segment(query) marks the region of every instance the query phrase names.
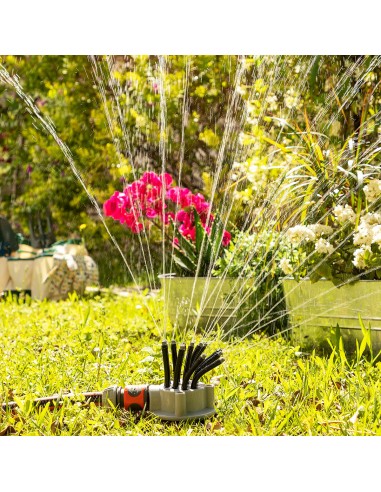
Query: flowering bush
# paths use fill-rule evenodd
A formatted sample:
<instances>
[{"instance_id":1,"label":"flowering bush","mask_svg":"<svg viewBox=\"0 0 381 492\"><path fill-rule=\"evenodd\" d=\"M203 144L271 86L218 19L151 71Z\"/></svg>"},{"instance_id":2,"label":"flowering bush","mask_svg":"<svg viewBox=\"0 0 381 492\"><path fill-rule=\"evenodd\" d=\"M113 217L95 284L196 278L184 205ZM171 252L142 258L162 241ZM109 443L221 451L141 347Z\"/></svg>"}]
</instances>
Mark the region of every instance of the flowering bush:
<instances>
[{"instance_id":1,"label":"flowering bush","mask_svg":"<svg viewBox=\"0 0 381 492\"><path fill-rule=\"evenodd\" d=\"M150 228L153 224L163 229L167 240L171 242L174 249L174 260L181 269L182 273L205 275L212 271L215 262L223 252L223 248L229 245L231 238L230 232L224 230L220 217L212 214L210 205L201 193L193 194L188 188L174 186L172 177L166 173L159 175L154 172L145 172L141 178L127 185L122 192L116 191L104 204L103 208L105 215L110 217L124 225L134 233L140 233L145 227ZM172 236L167 229L172 226Z\"/></svg>"},{"instance_id":2,"label":"flowering bush","mask_svg":"<svg viewBox=\"0 0 381 492\"><path fill-rule=\"evenodd\" d=\"M326 215L323 223L317 223L305 225L298 225L287 230L285 234L289 248L288 253L279 262L279 266L286 275L293 275L296 279L307 276L314 282L322 278L326 278L337 284L360 278L369 280L376 279L381 279L381 179L372 179L356 194L351 193L351 203L337 204Z\"/></svg>"}]
</instances>

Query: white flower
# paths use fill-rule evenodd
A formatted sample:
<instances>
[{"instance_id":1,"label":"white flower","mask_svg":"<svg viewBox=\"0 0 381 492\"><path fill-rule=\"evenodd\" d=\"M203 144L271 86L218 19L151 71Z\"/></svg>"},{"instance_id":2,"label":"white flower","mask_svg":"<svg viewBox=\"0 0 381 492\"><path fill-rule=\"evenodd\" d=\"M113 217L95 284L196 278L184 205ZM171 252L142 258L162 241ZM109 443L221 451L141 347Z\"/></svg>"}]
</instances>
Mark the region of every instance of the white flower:
<instances>
[{"instance_id":1,"label":"white flower","mask_svg":"<svg viewBox=\"0 0 381 492\"><path fill-rule=\"evenodd\" d=\"M369 87L370 86L371 86L373 82L377 79L377 77L375 73L371 71L365 74L364 79Z\"/></svg>"},{"instance_id":2,"label":"white flower","mask_svg":"<svg viewBox=\"0 0 381 492\"><path fill-rule=\"evenodd\" d=\"M254 126L259 124L259 119L257 118L247 118L247 123Z\"/></svg>"},{"instance_id":3,"label":"white flower","mask_svg":"<svg viewBox=\"0 0 381 492\"><path fill-rule=\"evenodd\" d=\"M364 223L359 226L358 230L355 235L354 233L353 240L353 244L356 245L369 245L372 243L373 237L373 232L372 227L367 224Z\"/></svg>"},{"instance_id":4,"label":"white flower","mask_svg":"<svg viewBox=\"0 0 381 492\"><path fill-rule=\"evenodd\" d=\"M374 225L372 229L372 243L376 243L380 245L381 245L381 225Z\"/></svg>"},{"instance_id":5,"label":"white flower","mask_svg":"<svg viewBox=\"0 0 381 492\"><path fill-rule=\"evenodd\" d=\"M365 225L376 225L381 224L381 214L376 212L370 212L372 213L368 213L362 216L360 220L360 226Z\"/></svg>"},{"instance_id":6,"label":"white flower","mask_svg":"<svg viewBox=\"0 0 381 492\"><path fill-rule=\"evenodd\" d=\"M356 219L356 215L352 208L348 205L343 206L341 205L337 205L333 210L335 217L340 224L342 224L346 222L355 223Z\"/></svg>"},{"instance_id":7,"label":"white flower","mask_svg":"<svg viewBox=\"0 0 381 492\"><path fill-rule=\"evenodd\" d=\"M321 238L317 240L315 244L315 250L317 253L324 254L329 254L333 253L335 249L334 246L327 241Z\"/></svg>"},{"instance_id":8,"label":"white flower","mask_svg":"<svg viewBox=\"0 0 381 492\"><path fill-rule=\"evenodd\" d=\"M381 195L381 180L371 180L364 188L364 191L368 202L373 202L378 199Z\"/></svg>"},{"instance_id":9,"label":"white flower","mask_svg":"<svg viewBox=\"0 0 381 492\"><path fill-rule=\"evenodd\" d=\"M286 236L291 243L296 246L303 242L314 241L316 237L313 231L306 226L298 225L287 230Z\"/></svg>"},{"instance_id":10,"label":"white flower","mask_svg":"<svg viewBox=\"0 0 381 492\"><path fill-rule=\"evenodd\" d=\"M283 258L282 258L279 263L279 266L283 272L287 275L291 274L293 273L293 269L289 259Z\"/></svg>"},{"instance_id":11,"label":"white flower","mask_svg":"<svg viewBox=\"0 0 381 492\"><path fill-rule=\"evenodd\" d=\"M268 110L271 111L276 111L278 106L277 102L278 100L276 95L274 94L275 95L270 95L266 97L266 101L268 105Z\"/></svg>"},{"instance_id":12,"label":"white flower","mask_svg":"<svg viewBox=\"0 0 381 492\"><path fill-rule=\"evenodd\" d=\"M255 112L257 111L257 107L250 102L247 102L247 106L246 104L248 114L250 115Z\"/></svg>"},{"instance_id":13,"label":"white flower","mask_svg":"<svg viewBox=\"0 0 381 492\"><path fill-rule=\"evenodd\" d=\"M326 236L330 236L333 232L333 228L329 226L321 224L312 224L307 227L316 235L316 237Z\"/></svg>"},{"instance_id":14,"label":"white flower","mask_svg":"<svg viewBox=\"0 0 381 492\"><path fill-rule=\"evenodd\" d=\"M352 262L355 267L363 270L367 268L367 266L365 260L365 253L367 252L371 252L370 246L363 246L354 251L354 258Z\"/></svg>"},{"instance_id":15,"label":"white flower","mask_svg":"<svg viewBox=\"0 0 381 492\"><path fill-rule=\"evenodd\" d=\"M287 108L292 109L298 107L299 103L299 96L295 89L289 89L286 93L286 95L284 99L285 104Z\"/></svg>"},{"instance_id":16,"label":"white flower","mask_svg":"<svg viewBox=\"0 0 381 492\"><path fill-rule=\"evenodd\" d=\"M258 166L254 164L251 164L248 168L248 173L255 174L258 170Z\"/></svg>"}]
</instances>

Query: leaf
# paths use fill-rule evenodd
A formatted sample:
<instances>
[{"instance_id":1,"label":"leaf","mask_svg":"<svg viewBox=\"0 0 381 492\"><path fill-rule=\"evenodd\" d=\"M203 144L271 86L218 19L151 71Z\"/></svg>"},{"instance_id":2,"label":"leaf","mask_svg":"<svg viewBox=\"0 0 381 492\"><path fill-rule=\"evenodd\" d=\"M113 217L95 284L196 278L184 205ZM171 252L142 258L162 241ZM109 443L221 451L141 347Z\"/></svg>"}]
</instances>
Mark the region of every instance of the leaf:
<instances>
[{"instance_id":1,"label":"leaf","mask_svg":"<svg viewBox=\"0 0 381 492\"><path fill-rule=\"evenodd\" d=\"M199 134L199 140L203 141L207 146L212 147L216 147L220 144L220 139L218 135L214 133L211 129L207 128L204 131Z\"/></svg>"},{"instance_id":2,"label":"leaf","mask_svg":"<svg viewBox=\"0 0 381 492\"><path fill-rule=\"evenodd\" d=\"M194 274L196 270L196 264L194 263L188 258L179 250L175 248L173 258L176 264L177 264L182 268Z\"/></svg>"},{"instance_id":3,"label":"leaf","mask_svg":"<svg viewBox=\"0 0 381 492\"><path fill-rule=\"evenodd\" d=\"M263 136L262 139L263 140L272 145L275 146L281 150L286 153L290 153L291 151L292 150L279 143L267 137Z\"/></svg>"},{"instance_id":4,"label":"leaf","mask_svg":"<svg viewBox=\"0 0 381 492\"><path fill-rule=\"evenodd\" d=\"M206 428L207 430L212 432L219 431L223 431L224 429L222 422L218 421L217 421L213 423L209 422L207 423Z\"/></svg>"},{"instance_id":5,"label":"leaf","mask_svg":"<svg viewBox=\"0 0 381 492\"><path fill-rule=\"evenodd\" d=\"M220 251L223 233L223 225L218 215L214 219L211 230L210 236L208 241L207 250L206 254L208 262L208 269L210 264L215 261L218 256Z\"/></svg>"},{"instance_id":6,"label":"leaf","mask_svg":"<svg viewBox=\"0 0 381 492\"><path fill-rule=\"evenodd\" d=\"M196 254L199 255L201 250L202 244L204 240L206 233L206 232L202 226L198 212L194 209L194 213L196 232Z\"/></svg>"},{"instance_id":7,"label":"leaf","mask_svg":"<svg viewBox=\"0 0 381 492\"><path fill-rule=\"evenodd\" d=\"M196 262L196 257L195 248L193 244L179 232L179 231L174 225L174 233L179 242L179 246L174 251L178 251L179 248L183 250L184 254L188 257L190 261L195 262Z\"/></svg>"},{"instance_id":8,"label":"leaf","mask_svg":"<svg viewBox=\"0 0 381 492\"><path fill-rule=\"evenodd\" d=\"M331 267L328 263L324 262L316 268L316 270L318 274L322 277L327 278L325 279L331 280L332 278L332 271Z\"/></svg>"},{"instance_id":9,"label":"leaf","mask_svg":"<svg viewBox=\"0 0 381 492\"><path fill-rule=\"evenodd\" d=\"M309 277L311 282L311 283L315 283L319 281L322 278L320 274L315 271L316 272L312 272Z\"/></svg>"},{"instance_id":10,"label":"leaf","mask_svg":"<svg viewBox=\"0 0 381 492\"><path fill-rule=\"evenodd\" d=\"M309 78L309 84L312 91L314 90L318 73L321 55L319 55L315 57L315 60L311 69L310 75Z\"/></svg>"},{"instance_id":11,"label":"leaf","mask_svg":"<svg viewBox=\"0 0 381 492\"><path fill-rule=\"evenodd\" d=\"M143 352L147 352L148 354L152 354L154 353L154 349L153 348L149 346L146 346L142 348L141 351Z\"/></svg>"},{"instance_id":12,"label":"leaf","mask_svg":"<svg viewBox=\"0 0 381 492\"><path fill-rule=\"evenodd\" d=\"M362 406L360 406L349 420L352 424L355 424L359 416L363 413L364 413L364 407Z\"/></svg>"},{"instance_id":13,"label":"leaf","mask_svg":"<svg viewBox=\"0 0 381 492\"><path fill-rule=\"evenodd\" d=\"M144 359L139 362L143 363L150 363L154 361L156 359L152 356L150 355L144 358Z\"/></svg>"}]
</instances>

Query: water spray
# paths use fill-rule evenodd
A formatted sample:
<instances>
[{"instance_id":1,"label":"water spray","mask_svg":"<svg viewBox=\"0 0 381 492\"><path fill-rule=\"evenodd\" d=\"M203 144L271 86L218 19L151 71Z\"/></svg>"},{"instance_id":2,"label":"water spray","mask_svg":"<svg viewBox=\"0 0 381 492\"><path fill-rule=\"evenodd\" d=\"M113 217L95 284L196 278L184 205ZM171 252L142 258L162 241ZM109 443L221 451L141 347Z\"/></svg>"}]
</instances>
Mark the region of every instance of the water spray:
<instances>
[{"instance_id":1,"label":"water spray","mask_svg":"<svg viewBox=\"0 0 381 492\"><path fill-rule=\"evenodd\" d=\"M172 372L170 366L168 342L164 340L161 347L164 371L164 383L159 385L148 384L120 386L114 385L97 392L86 392L81 394L87 404L93 403L97 406L109 408L115 408L137 412L145 410L150 412L164 420L175 421L206 418L214 414L214 385L201 383L200 379L213 369L223 363L222 350L218 350L207 357L202 353L206 350L207 344L201 341L196 347L192 341L187 348L183 342L178 349L175 341L171 340ZM63 400L68 398L76 401L74 392L62 395L58 394L35 399L32 404L36 407L44 407L48 404L50 411L63 404ZM15 401L2 403L2 410L16 410L18 405Z\"/></svg>"}]
</instances>

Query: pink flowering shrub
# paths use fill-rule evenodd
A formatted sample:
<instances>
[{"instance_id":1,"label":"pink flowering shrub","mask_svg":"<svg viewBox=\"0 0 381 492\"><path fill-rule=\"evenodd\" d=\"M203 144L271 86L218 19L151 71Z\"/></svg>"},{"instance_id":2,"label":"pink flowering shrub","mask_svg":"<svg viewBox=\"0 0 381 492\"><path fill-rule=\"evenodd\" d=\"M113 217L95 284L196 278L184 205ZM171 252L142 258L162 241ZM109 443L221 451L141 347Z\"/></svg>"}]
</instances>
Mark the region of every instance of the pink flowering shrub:
<instances>
[{"instance_id":1,"label":"pink flowering shrub","mask_svg":"<svg viewBox=\"0 0 381 492\"><path fill-rule=\"evenodd\" d=\"M194 194L187 188L174 186L172 177L166 173L158 175L154 172L145 172L141 178L127 185L122 192L115 191L113 195L104 203L103 208L105 215L110 217L124 225L134 233L139 233L146 226L157 225L174 226L173 243L175 247L175 260L184 270L195 272L199 254L205 252L206 257L202 263L201 272L210 266L221 253L221 248L229 245L231 238L230 233L223 229L220 219L211 213L210 205L200 193ZM201 242L205 243L201 249Z\"/></svg>"}]
</instances>

